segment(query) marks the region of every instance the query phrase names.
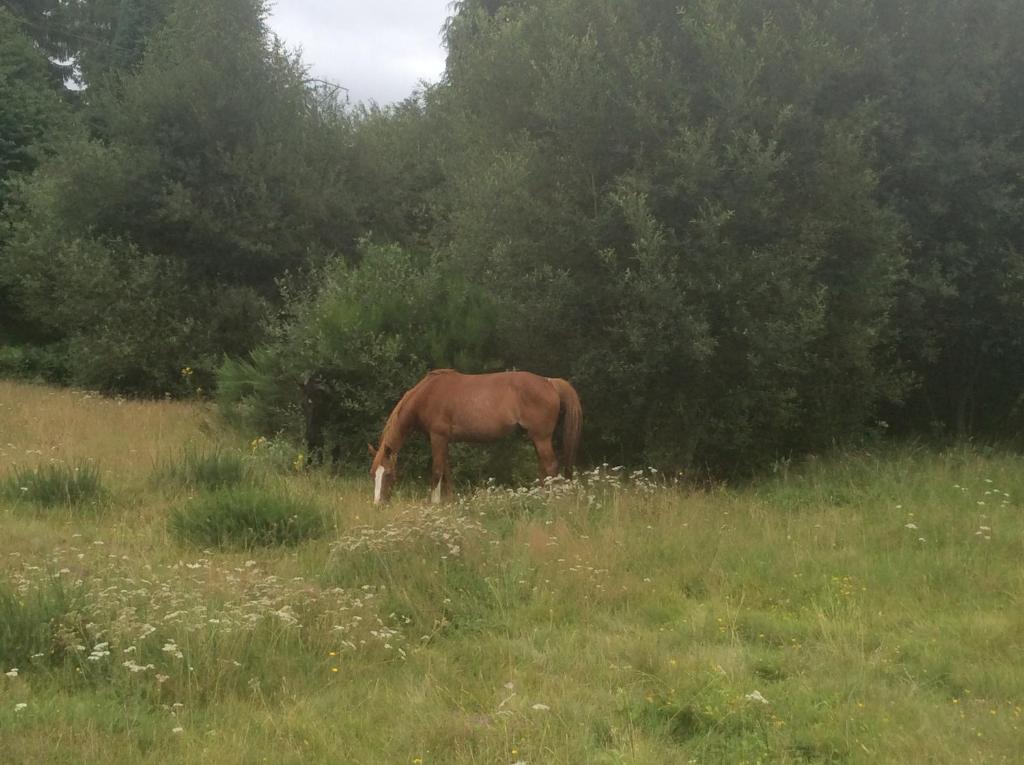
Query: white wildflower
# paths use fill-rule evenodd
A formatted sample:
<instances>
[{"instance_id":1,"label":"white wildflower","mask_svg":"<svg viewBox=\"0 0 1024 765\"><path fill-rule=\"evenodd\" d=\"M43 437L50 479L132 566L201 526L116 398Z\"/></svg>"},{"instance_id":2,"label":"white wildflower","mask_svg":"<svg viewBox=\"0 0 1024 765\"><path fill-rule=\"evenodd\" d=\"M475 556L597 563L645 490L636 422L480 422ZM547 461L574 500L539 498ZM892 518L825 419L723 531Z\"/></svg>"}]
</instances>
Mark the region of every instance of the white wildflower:
<instances>
[{"instance_id":1,"label":"white wildflower","mask_svg":"<svg viewBox=\"0 0 1024 765\"><path fill-rule=\"evenodd\" d=\"M287 624L292 625L298 624L299 620L292 612L290 606L287 605L274 613L279 619Z\"/></svg>"},{"instance_id":2,"label":"white wildflower","mask_svg":"<svg viewBox=\"0 0 1024 765\"><path fill-rule=\"evenodd\" d=\"M170 640L162 647L162 651L170 654L180 659L184 657L180 649L173 640Z\"/></svg>"},{"instance_id":3,"label":"white wildflower","mask_svg":"<svg viewBox=\"0 0 1024 765\"><path fill-rule=\"evenodd\" d=\"M103 642L95 645L87 659L88 660L96 662L105 657L110 655L109 647L109 643Z\"/></svg>"}]
</instances>

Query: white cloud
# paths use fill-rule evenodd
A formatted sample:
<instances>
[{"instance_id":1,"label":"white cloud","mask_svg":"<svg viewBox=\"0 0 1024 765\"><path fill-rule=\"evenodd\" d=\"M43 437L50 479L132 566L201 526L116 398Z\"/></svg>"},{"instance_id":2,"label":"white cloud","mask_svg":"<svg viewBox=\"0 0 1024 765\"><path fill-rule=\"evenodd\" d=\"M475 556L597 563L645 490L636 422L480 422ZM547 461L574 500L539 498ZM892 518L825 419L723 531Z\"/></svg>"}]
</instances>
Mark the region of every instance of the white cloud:
<instances>
[{"instance_id":1,"label":"white cloud","mask_svg":"<svg viewBox=\"0 0 1024 765\"><path fill-rule=\"evenodd\" d=\"M381 104L398 101L409 95L421 80L436 82L443 75L445 55L441 42L441 29L450 11L450 0L279 0L270 7L269 27L289 49L301 49L302 57L312 75L348 87L351 102L374 100Z\"/></svg>"}]
</instances>

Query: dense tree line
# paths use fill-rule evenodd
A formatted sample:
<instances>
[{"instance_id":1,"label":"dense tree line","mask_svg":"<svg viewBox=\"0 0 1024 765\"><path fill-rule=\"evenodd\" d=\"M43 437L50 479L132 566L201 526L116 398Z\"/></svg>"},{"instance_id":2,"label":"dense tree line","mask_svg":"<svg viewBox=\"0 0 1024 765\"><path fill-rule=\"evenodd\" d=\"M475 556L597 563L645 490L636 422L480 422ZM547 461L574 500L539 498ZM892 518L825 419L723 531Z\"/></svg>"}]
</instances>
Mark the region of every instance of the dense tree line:
<instances>
[{"instance_id":1,"label":"dense tree line","mask_svg":"<svg viewBox=\"0 0 1024 765\"><path fill-rule=\"evenodd\" d=\"M359 457L393 401L429 367L452 365L470 371L517 367L574 380L587 408L585 449L591 457L739 470L776 457L863 438L889 425L903 433L1013 437L1021 424L1024 389L1024 6L1011 0L653 0L466 0L456 4L444 32L449 57L443 81L392 107L341 104L268 33L260 0L60 3L26 0L0 11L0 296L0 364L8 373L39 375L106 390L156 395L218 385L223 405L263 432L297 433L311 380L329 403L329 437L342 460Z\"/></svg>"}]
</instances>

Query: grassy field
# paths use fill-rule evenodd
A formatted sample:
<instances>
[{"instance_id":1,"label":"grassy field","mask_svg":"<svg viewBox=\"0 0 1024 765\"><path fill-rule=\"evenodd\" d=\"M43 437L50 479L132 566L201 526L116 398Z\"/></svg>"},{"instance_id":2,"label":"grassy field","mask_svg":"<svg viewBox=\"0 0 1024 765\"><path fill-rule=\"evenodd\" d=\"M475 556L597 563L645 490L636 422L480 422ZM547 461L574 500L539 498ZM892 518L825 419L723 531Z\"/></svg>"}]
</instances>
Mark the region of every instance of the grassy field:
<instances>
[{"instance_id":1,"label":"grassy field","mask_svg":"<svg viewBox=\"0 0 1024 765\"><path fill-rule=\"evenodd\" d=\"M219 425L214 412L201 404L118 402L84 394L0 382L0 760L4 763L423 763L1020 763L1024 752L1024 459L966 448L940 453L902 449L790 465L751 487L696 490L671 486L656 473L599 468L567 486L517 491L485 487L440 510L424 504L427 489L414 485L384 510L369 505L370 482L306 471L285 444L243 441Z\"/></svg>"}]
</instances>

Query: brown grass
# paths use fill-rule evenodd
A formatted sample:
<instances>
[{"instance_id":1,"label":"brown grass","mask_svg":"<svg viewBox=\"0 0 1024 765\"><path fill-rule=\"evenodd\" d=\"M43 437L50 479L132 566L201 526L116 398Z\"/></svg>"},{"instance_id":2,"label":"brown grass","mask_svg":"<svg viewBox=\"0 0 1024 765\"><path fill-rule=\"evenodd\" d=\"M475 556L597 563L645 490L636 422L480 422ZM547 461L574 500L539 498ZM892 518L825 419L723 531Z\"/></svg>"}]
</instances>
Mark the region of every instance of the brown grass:
<instances>
[{"instance_id":1,"label":"brown grass","mask_svg":"<svg viewBox=\"0 0 1024 765\"><path fill-rule=\"evenodd\" d=\"M17 467L28 467L55 460L70 463L87 460L96 462L104 474L115 473L121 483L136 484L148 477L157 462L174 454L190 443L200 447L222 444L229 438L215 422L212 406L199 402L157 401L138 401L104 397L96 393L74 390L62 390L0 380L0 478Z\"/></svg>"}]
</instances>

